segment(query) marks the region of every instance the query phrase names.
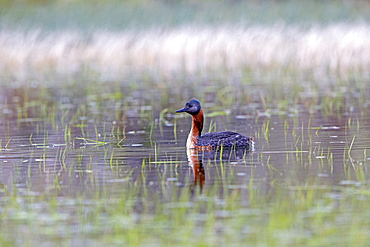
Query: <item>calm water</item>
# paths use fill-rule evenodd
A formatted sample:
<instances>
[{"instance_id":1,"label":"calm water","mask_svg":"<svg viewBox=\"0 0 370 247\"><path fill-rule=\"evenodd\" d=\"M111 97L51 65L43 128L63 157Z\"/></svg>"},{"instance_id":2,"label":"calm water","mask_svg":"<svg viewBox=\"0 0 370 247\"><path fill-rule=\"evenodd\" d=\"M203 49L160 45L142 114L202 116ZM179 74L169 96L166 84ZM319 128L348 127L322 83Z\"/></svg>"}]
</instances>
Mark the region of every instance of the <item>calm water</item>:
<instances>
[{"instance_id":1,"label":"calm water","mask_svg":"<svg viewBox=\"0 0 370 247\"><path fill-rule=\"evenodd\" d=\"M1 121L1 136L2 144L1 163L1 181L12 192L15 185L19 193L42 193L47 185L55 183L54 176L58 176L62 194L86 193L89 189L93 192L96 188L90 187L91 183L109 183L108 190L112 192L119 188L119 184L134 181L144 170L149 182L155 187L164 180L173 186L187 186L192 173L189 167L185 144L191 121L189 116L185 114L175 115L171 112L165 117L172 122L176 116L176 135L175 137L173 124L143 121L135 114L126 114L124 122L116 119L108 119L98 122L85 116L80 116L82 124L72 125L60 122L53 125L38 117L18 118L8 118L10 111L3 105L3 117ZM256 174L268 184L268 179L292 180L298 183L313 177L320 177L324 180L333 180L340 183L343 178L343 154L353 142L352 153L357 160L365 151L368 134L367 128L369 124L367 120L354 118L352 127L347 126L350 116L338 116L324 117L320 113L312 114L302 111L295 114L278 116L273 113L266 116L247 115L210 117L206 119L205 131L211 121L217 126L217 131L230 130L249 136L255 136L256 142L254 150L246 152L239 149L238 153L225 151L221 160L218 152L198 154L203 163L206 175L205 185L219 182L216 168L221 161L236 175L235 185L242 186L253 165ZM63 123L70 127L70 139L66 144ZM268 165L274 166L278 172L273 179L268 173ZM268 134L264 134L267 123ZM329 161L328 152L333 156ZM329 162L330 166L320 165ZM121 129L119 136L116 129ZM359 123L362 127L356 127Z\"/></svg>"},{"instance_id":2,"label":"calm water","mask_svg":"<svg viewBox=\"0 0 370 247\"><path fill-rule=\"evenodd\" d=\"M273 109L268 114L261 111L261 105L257 103L246 113L237 109L238 115L222 115L214 117L206 117L205 131L211 123L217 127L217 131L229 130L255 137L255 149L250 151L236 150L219 152L187 153L185 144L190 125L190 117L185 114L175 115L172 111L168 111L163 120L159 120L159 114L149 106L133 106L124 111L113 109L110 101L100 106L88 102L89 110L84 111L75 104L70 104L70 99L56 96L52 100L59 103L45 110L54 117L48 119L38 107L39 102L29 100L29 111L20 113L19 107L24 99L14 96L9 97L4 92L1 107L0 135L1 143L0 163L1 203L5 204L16 194L18 207L30 208L40 208L40 213L36 218L48 219L51 214L41 209L49 207L40 203L31 203L29 198L54 195L60 208L57 213L62 219L58 225L61 229L69 229L68 233L58 233L62 239L65 234L81 244L80 232L89 233L89 229L76 225L74 205L82 199L87 211L93 210L89 200L103 199L112 200L121 198L123 190L129 186L139 186L144 182L150 195L143 199L150 202L153 195L159 196L165 205L173 207L168 196L174 188L180 188L180 192L185 190L192 194L204 193L216 184L223 184L219 191L222 199L222 190L235 189L246 190L247 195L251 177L254 182L252 188L260 193L268 194L272 185L283 184L292 188L314 182L314 186L319 189L323 186L358 186L363 182L357 173L347 173L353 163L365 164L369 161L366 155L369 138L369 122L366 117L360 117L355 111L333 116L323 116L319 111L310 114L301 105L292 113L277 112ZM40 232L39 240L47 245L49 239ZM13 220L18 222L23 220L17 213ZM136 209L139 215L142 210L139 203ZM204 106L205 115L210 111ZM242 198L248 207L247 198ZM152 119L145 117L152 114ZM182 101L177 108L182 107Z\"/></svg>"}]
</instances>

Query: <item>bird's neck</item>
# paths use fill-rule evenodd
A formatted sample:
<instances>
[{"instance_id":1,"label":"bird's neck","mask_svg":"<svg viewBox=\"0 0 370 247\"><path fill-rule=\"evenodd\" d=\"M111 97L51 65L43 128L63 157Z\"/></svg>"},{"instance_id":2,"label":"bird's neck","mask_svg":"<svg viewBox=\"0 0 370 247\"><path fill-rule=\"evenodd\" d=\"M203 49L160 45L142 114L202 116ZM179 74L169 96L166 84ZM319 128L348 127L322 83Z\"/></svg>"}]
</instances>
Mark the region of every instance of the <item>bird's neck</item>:
<instances>
[{"instance_id":1,"label":"bird's neck","mask_svg":"<svg viewBox=\"0 0 370 247\"><path fill-rule=\"evenodd\" d=\"M203 124L204 118L202 108L197 115L192 115L192 125L187 141L187 148L194 148L196 147L197 137L200 137L203 128Z\"/></svg>"}]
</instances>

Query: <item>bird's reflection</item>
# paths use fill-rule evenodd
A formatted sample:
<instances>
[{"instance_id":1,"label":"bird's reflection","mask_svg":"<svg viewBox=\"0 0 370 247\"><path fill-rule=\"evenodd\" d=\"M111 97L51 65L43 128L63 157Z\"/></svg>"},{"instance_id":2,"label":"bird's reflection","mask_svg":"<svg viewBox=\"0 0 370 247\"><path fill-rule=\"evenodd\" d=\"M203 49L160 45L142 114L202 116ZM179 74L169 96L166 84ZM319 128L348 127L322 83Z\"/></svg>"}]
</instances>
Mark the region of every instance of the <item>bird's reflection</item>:
<instances>
[{"instance_id":1,"label":"bird's reflection","mask_svg":"<svg viewBox=\"0 0 370 247\"><path fill-rule=\"evenodd\" d=\"M187 149L187 157L189 162L189 166L192 168L193 178L193 182L190 188L193 194L198 186L201 194L205 183L205 170L203 165L203 161L211 159L212 160L229 160L227 161L244 159L250 150L248 149L227 149L222 152L214 150Z\"/></svg>"},{"instance_id":2,"label":"bird's reflection","mask_svg":"<svg viewBox=\"0 0 370 247\"><path fill-rule=\"evenodd\" d=\"M191 192L192 190L193 194L195 189L198 185L200 189L200 193L202 193L205 181L205 173L202 161L202 152L201 152L197 149L187 149L187 155L189 163L189 166L192 167L193 177L193 183L191 186Z\"/></svg>"}]
</instances>

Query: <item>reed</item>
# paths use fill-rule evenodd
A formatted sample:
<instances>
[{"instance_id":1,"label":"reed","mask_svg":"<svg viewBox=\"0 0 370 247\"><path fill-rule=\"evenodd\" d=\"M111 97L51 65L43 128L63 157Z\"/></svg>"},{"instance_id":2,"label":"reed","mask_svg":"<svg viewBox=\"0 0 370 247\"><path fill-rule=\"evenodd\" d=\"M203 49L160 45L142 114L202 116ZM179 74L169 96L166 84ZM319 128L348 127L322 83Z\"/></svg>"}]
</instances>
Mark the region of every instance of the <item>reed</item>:
<instances>
[{"instance_id":1,"label":"reed","mask_svg":"<svg viewBox=\"0 0 370 247\"><path fill-rule=\"evenodd\" d=\"M286 76L273 68L287 68L288 72L307 81L311 77L319 88L331 90L328 80L345 81L352 80L352 75L356 74L356 81L368 79L369 55L369 27L365 24L337 24L324 27L313 27L307 30L289 26L275 27L241 27L209 28L186 27L160 32L156 30L149 30L144 33L124 32L109 32L95 31L94 38L87 42L84 34L67 31L44 34L30 30L26 36L22 31L10 31L2 30L0 38L2 59L0 70L20 82L35 79L45 82L45 76L70 77L77 73L88 79L89 74L83 75L85 70L92 71L99 75L111 75L106 80L114 81L120 78L130 78L136 74L148 74L147 67L156 72L150 75L150 80L162 80L158 85L173 83L172 74L184 74L193 75L201 72L203 77L211 78L214 73L220 78L237 74L240 81L244 75L260 80L261 72L276 77ZM339 109L341 100L338 96L328 96L335 99L335 102L323 100L323 107L329 111ZM231 96L224 97L233 84L229 76L229 85L218 92L217 97L226 104ZM303 88L299 87L291 90L291 92L301 92ZM273 81L273 79L265 76L262 80ZM217 73L224 68L228 68L225 73ZM275 94L282 94L283 90L275 90ZM40 72L36 74L32 73L33 69ZM234 40L229 37L239 37Z\"/></svg>"}]
</instances>

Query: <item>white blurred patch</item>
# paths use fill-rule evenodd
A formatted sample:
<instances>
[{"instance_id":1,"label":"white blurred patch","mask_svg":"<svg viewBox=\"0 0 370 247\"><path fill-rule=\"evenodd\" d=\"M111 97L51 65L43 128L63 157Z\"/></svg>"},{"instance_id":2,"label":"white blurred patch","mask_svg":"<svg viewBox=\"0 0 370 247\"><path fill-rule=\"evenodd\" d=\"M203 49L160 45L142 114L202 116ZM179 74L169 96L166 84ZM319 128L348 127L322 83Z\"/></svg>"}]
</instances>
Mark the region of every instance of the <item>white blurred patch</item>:
<instances>
[{"instance_id":1,"label":"white blurred patch","mask_svg":"<svg viewBox=\"0 0 370 247\"><path fill-rule=\"evenodd\" d=\"M137 73L152 73L162 76L169 76L179 72L193 73L206 71L210 73L223 69L233 72L239 72L246 68L252 68L287 67L294 70L309 69L318 77L330 73L334 75L356 72L366 74L370 65L370 26L364 22L360 24L338 24L325 27L313 27L307 30L296 27L278 26L269 27L265 26L205 28L187 27L171 30L151 30L144 32L137 32L129 31L120 33L97 31L90 35L73 31L53 32L46 34L38 30L21 31L5 30L0 30L0 73L19 80L32 79L53 73L68 76L84 72L95 73L102 79L110 80Z\"/></svg>"}]
</instances>

